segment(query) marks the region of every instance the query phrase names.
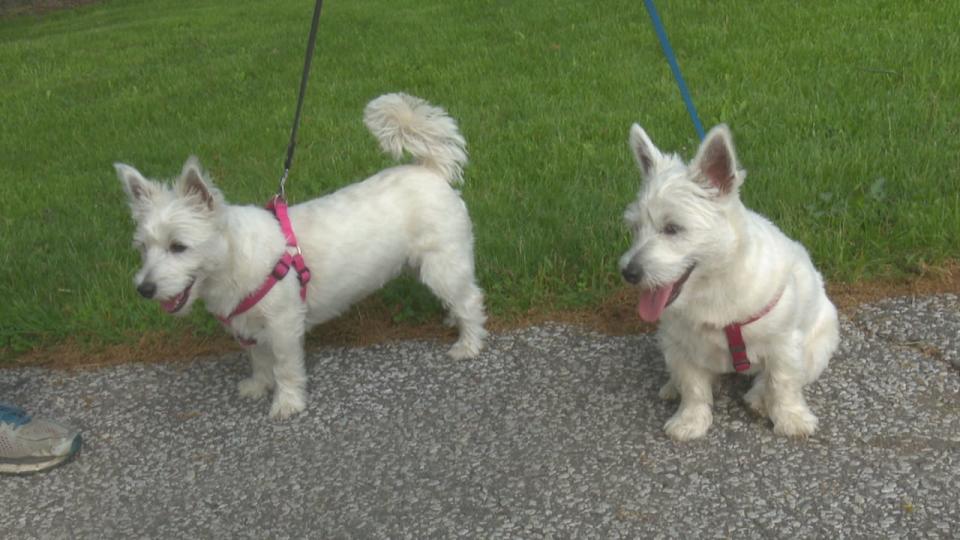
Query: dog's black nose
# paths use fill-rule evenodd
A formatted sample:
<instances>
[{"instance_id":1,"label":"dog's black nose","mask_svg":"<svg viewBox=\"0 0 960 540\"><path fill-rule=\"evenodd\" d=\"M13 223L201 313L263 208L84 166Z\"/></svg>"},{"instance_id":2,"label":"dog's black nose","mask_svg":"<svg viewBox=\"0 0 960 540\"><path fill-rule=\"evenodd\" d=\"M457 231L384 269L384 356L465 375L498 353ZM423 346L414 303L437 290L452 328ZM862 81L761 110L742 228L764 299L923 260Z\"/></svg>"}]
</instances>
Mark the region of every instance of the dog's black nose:
<instances>
[{"instance_id":1,"label":"dog's black nose","mask_svg":"<svg viewBox=\"0 0 960 540\"><path fill-rule=\"evenodd\" d=\"M639 283L643 276L643 271L641 267L632 262L622 269L621 273L624 279L629 283L635 285Z\"/></svg>"},{"instance_id":2,"label":"dog's black nose","mask_svg":"<svg viewBox=\"0 0 960 540\"><path fill-rule=\"evenodd\" d=\"M149 282L144 282L136 288L138 293L145 298L149 299L153 297L156 293L156 287L155 283Z\"/></svg>"}]
</instances>

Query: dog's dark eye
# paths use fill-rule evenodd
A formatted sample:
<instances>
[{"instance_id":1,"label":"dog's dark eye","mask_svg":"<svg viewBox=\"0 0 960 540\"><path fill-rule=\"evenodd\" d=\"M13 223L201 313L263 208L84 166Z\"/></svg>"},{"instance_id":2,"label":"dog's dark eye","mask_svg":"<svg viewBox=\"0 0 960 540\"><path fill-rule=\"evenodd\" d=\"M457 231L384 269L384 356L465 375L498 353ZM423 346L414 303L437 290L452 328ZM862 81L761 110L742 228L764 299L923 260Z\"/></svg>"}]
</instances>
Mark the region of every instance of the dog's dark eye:
<instances>
[{"instance_id":1,"label":"dog's dark eye","mask_svg":"<svg viewBox=\"0 0 960 540\"><path fill-rule=\"evenodd\" d=\"M668 223L662 228L662 233L670 236L675 235L681 232L682 228L674 223Z\"/></svg>"},{"instance_id":2,"label":"dog's dark eye","mask_svg":"<svg viewBox=\"0 0 960 540\"><path fill-rule=\"evenodd\" d=\"M170 244L169 250L173 253L180 253L184 252L188 247L179 242L174 242Z\"/></svg>"}]
</instances>

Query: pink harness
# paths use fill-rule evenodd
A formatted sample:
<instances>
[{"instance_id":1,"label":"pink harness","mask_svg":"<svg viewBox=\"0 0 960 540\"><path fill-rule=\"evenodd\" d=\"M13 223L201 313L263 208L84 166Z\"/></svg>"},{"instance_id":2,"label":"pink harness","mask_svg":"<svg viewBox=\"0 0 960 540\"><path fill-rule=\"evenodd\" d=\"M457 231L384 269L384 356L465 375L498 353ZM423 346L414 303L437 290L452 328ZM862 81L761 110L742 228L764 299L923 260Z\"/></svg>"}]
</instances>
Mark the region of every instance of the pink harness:
<instances>
[{"instance_id":1,"label":"pink harness","mask_svg":"<svg viewBox=\"0 0 960 540\"><path fill-rule=\"evenodd\" d=\"M743 372L749 370L751 366L746 350L745 342L741 331L742 327L750 324L758 320L770 312L775 307L782 295L785 289L781 289L777 296L760 312L746 321L740 322L732 323L724 327L728 345L732 358L733 366L737 372Z\"/></svg>"},{"instance_id":2,"label":"pink harness","mask_svg":"<svg viewBox=\"0 0 960 540\"><path fill-rule=\"evenodd\" d=\"M307 285L311 276L309 268L306 266L289 218L287 203L280 195L277 195L266 204L266 209L271 211L278 221L286 240L286 246L297 251L292 255L288 249L276 263L271 273L257 290L246 297L226 316L216 316L228 330L232 319L254 307L262 298L266 296L275 285L287 275L292 266L297 273L300 284L300 296L302 301L306 300ZM245 347L250 347L256 344L256 340L234 334L237 341Z\"/></svg>"}]
</instances>

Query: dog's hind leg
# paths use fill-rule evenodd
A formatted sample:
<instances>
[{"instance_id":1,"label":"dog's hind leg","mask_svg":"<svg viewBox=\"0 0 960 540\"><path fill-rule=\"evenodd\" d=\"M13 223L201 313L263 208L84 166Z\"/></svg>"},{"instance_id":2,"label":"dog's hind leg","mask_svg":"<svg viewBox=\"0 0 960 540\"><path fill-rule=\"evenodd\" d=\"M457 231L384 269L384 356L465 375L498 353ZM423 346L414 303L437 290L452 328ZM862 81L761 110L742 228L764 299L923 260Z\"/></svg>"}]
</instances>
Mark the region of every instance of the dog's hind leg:
<instances>
[{"instance_id":1,"label":"dog's hind leg","mask_svg":"<svg viewBox=\"0 0 960 540\"><path fill-rule=\"evenodd\" d=\"M486 319L483 306L483 293L475 282L472 259L469 254L445 252L427 253L423 258L419 268L420 279L443 303L449 311L448 319L455 323L459 330L459 339L448 352L451 357L458 360L477 356L481 350L487 333L483 326Z\"/></svg>"},{"instance_id":2,"label":"dog's hind leg","mask_svg":"<svg viewBox=\"0 0 960 540\"><path fill-rule=\"evenodd\" d=\"M450 313L457 322L459 330L459 339L449 351L449 355L455 359L473 358L479 354L483 347L487 333L483 326L486 319L483 309L483 296L478 286L471 282L466 288L465 293L456 301L450 303Z\"/></svg>"},{"instance_id":3,"label":"dog's hind leg","mask_svg":"<svg viewBox=\"0 0 960 540\"><path fill-rule=\"evenodd\" d=\"M806 377L806 384L811 383L818 379L827 366L830 359L839 345L839 322L836 308L826 299L823 303L820 315L806 341L804 349Z\"/></svg>"},{"instance_id":4,"label":"dog's hind leg","mask_svg":"<svg viewBox=\"0 0 960 540\"><path fill-rule=\"evenodd\" d=\"M669 401L675 400L681 396L671 376L664 385L660 389L658 395L662 400Z\"/></svg>"},{"instance_id":5,"label":"dog's hind leg","mask_svg":"<svg viewBox=\"0 0 960 540\"><path fill-rule=\"evenodd\" d=\"M816 430L818 422L817 418L810 410L803 395L802 390L807 378L804 368L805 361L799 338L789 340L774 362L769 359L766 366L767 374L765 400L768 414L774 425L774 431L779 434L790 436L803 437L813 434Z\"/></svg>"},{"instance_id":6,"label":"dog's hind leg","mask_svg":"<svg viewBox=\"0 0 960 540\"><path fill-rule=\"evenodd\" d=\"M756 375L753 380L751 388L744 396L745 403L757 414L765 417L768 415L765 401L767 390L767 372L764 371Z\"/></svg>"},{"instance_id":7,"label":"dog's hind leg","mask_svg":"<svg viewBox=\"0 0 960 540\"><path fill-rule=\"evenodd\" d=\"M262 398L275 385L273 370L273 365L274 361L273 354L269 347L258 345L248 349L252 368L252 375L238 383L239 394L243 397L254 399Z\"/></svg>"}]
</instances>

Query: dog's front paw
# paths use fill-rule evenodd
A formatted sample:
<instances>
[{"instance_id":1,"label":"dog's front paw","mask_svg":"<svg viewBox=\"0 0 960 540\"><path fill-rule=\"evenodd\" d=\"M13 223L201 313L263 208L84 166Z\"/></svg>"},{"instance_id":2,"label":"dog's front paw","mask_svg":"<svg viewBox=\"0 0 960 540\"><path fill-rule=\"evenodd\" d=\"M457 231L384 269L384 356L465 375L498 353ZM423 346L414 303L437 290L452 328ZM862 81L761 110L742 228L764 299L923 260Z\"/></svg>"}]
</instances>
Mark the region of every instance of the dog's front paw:
<instances>
[{"instance_id":1,"label":"dog's front paw","mask_svg":"<svg viewBox=\"0 0 960 540\"><path fill-rule=\"evenodd\" d=\"M805 437L811 435L816 431L818 424L818 418L806 409L801 410L796 410L780 411L773 419L775 433L792 437Z\"/></svg>"},{"instance_id":2,"label":"dog's front paw","mask_svg":"<svg viewBox=\"0 0 960 540\"><path fill-rule=\"evenodd\" d=\"M253 376L242 380L238 384L238 390L241 397L252 399L259 399L265 396L272 387L273 385L269 382Z\"/></svg>"},{"instance_id":3,"label":"dog's front paw","mask_svg":"<svg viewBox=\"0 0 960 540\"><path fill-rule=\"evenodd\" d=\"M704 436L712 423L712 413L708 407L690 407L692 408L682 409L667 421L664 427L667 434L676 441L685 441L700 438Z\"/></svg>"},{"instance_id":4,"label":"dog's front paw","mask_svg":"<svg viewBox=\"0 0 960 540\"><path fill-rule=\"evenodd\" d=\"M303 411L306 407L305 401L302 393L288 390L279 390L275 393L273 402L271 406L270 413L271 418L278 420L284 419Z\"/></svg>"},{"instance_id":5,"label":"dog's front paw","mask_svg":"<svg viewBox=\"0 0 960 540\"><path fill-rule=\"evenodd\" d=\"M681 396L671 378L661 387L658 394L660 399L669 401L678 399Z\"/></svg>"}]
</instances>

